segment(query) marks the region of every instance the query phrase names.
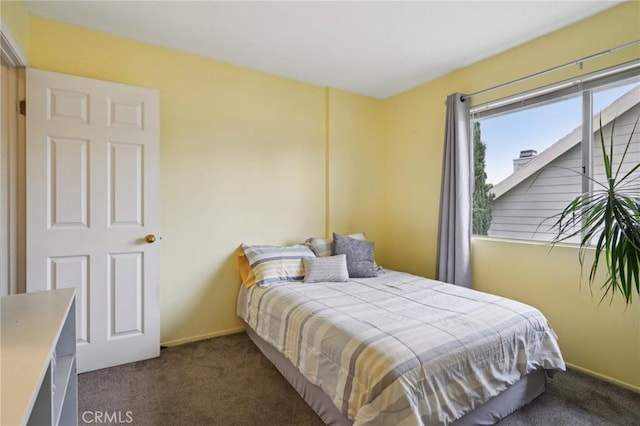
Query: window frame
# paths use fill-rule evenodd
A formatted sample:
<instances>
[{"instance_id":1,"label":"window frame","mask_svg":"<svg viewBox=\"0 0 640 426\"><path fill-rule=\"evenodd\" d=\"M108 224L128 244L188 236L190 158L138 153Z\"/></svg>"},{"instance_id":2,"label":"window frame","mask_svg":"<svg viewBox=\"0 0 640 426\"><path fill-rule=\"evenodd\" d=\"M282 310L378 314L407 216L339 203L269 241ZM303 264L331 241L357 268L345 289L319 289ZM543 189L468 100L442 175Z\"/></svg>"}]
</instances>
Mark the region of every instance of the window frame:
<instances>
[{"instance_id":1,"label":"window frame","mask_svg":"<svg viewBox=\"0 0 640 426\"><path fill-rule=\"evenodd\" d=\"M582 98L582 138L580 142L581 147L582 165L581 182L582 194L593 192L594 155L594 149L593 96L595 91L627 82L635 82L640 84L640 59L578 78L564 81L494 101L471 107L469 124L472 129L475 122L485 119L532 108L580 94ZM540 243L545 244L543 240L509 238L500 236L489 236L472 234L473 237L485 237L498 239L504 241L511 241ZM579 243L566 242L566 244L574 246ZM469 142L473 145L473 139Z\"/></svg>"}]
</instances>

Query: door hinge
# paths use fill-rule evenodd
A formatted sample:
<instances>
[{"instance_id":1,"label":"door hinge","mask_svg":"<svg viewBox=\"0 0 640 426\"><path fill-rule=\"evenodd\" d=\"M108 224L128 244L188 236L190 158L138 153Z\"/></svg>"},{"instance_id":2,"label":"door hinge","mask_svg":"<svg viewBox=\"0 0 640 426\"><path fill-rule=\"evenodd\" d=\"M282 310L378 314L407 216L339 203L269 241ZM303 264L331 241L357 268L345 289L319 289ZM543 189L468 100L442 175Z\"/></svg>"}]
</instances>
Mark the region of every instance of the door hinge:
<instances>
[{"instance_id":1,"label":"door hinge","mask_svg":"<svg viewBox=\"0 0 640 426\"><path fill-rule=\"evenodd\" d=\"M26 115L26 100L20 100L18 104L18 109L20 114L22 115Z\"/></svg>"}]
</instances>

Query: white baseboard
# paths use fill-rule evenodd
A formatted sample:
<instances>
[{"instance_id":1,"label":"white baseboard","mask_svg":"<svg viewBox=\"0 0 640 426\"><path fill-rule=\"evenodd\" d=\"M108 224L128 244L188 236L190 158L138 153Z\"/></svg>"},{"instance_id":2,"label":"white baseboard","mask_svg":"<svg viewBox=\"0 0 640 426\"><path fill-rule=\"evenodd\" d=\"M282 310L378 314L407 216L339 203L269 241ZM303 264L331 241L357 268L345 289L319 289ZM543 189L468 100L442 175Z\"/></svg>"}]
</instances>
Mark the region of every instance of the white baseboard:
<instances>
[{"instance_id":1,"label":"white baseboard","mask_svg":"<svg viewBox=\"0 0 640 426\"><path fill-rule=\"evenodd\" d=\"M584 368L565 362L568 367L586 374L597 378L602 380L625 388L635 392L640 393L640 386L633 385L629 383L600 374Z\"/></svg>"},{"instance_id":2,"label":"white baseboard","mask_svg":"<svg viewBox=\"0 0 640 426\"><path fill-rule=\"evenodd\" d=\"M234 328L220 331L198 335L184 338L161 342L161 346L171 347L193 342L226 335L239 333L245 330L244 326Z\"/></svg>"}]
</instances>

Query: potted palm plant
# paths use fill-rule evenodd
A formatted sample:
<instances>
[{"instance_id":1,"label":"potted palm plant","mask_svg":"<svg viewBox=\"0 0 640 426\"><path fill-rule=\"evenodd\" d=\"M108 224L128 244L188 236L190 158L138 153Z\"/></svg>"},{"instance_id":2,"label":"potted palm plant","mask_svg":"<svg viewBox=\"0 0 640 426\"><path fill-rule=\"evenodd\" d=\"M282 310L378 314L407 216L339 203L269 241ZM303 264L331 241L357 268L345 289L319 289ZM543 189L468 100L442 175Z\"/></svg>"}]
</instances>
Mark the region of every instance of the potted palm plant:
<instances>
[{"instance_id":1,"label":"potted palm plant","mask_svg":"<svg viewBox=\"0 0 640 426\"><path fill-rule=\"evenodd\" d=\"M604 291L601 301L610 293L612 299L618 291L627 305L632 303L634 293L640 297L640 163L632 163L630 168L623 169L633 138L640 119L640 115L636 120L622 153L618 159L614 159L614 137L615 121L613 119L610 140L606 142L601 118L599 125L599 143L604 162L605 181L600 181L587 177L593 184L594 190L579 195L559 213L551 217L554 237L551 242L552 246L577 236L580 240L579 253L580 266L584 268L588 249L594 251L593 262L590 267L589 278L590 287L595 283L597 271L603 260L606 268L604 281L601 286Z\"/></svg>"}]
</instances>

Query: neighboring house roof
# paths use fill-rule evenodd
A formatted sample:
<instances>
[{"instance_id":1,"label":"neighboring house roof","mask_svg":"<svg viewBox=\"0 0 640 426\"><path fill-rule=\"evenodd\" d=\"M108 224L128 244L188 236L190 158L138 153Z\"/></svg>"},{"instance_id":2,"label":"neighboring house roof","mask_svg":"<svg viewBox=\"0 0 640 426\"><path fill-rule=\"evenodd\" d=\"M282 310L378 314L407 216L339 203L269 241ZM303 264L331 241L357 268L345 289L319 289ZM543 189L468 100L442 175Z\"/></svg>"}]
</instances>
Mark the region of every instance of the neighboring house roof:
<instances>
[{"instance_id":1,"label":"neighboring house roof","mask_svg":"<svg viewBox=\"0 0 640 426\"><path fill-rule=\"evenodd\" d=\"M578 144L582 138L582 127L580 126L553 144L515 172L494 186L491 191L498 198L506 193L528 178L532 176L542 169L554 160ZM593 118L594 128L594 132L599 123L601 118L603 126L607 125L616 117L622 114L631 108L640 103L640 86L636 86L608 106Z\"/></svg>"}]
</instances>

